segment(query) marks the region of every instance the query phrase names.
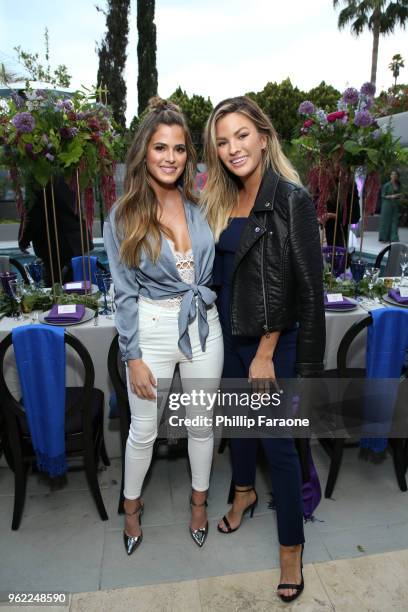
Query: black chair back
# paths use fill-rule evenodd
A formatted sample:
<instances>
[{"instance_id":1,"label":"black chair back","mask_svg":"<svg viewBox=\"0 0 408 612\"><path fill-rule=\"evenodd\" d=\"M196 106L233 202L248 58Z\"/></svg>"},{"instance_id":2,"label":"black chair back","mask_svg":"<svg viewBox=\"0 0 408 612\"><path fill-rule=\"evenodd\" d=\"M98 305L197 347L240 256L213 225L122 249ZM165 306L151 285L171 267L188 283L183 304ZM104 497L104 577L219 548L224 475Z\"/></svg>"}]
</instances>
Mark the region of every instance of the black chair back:
<instances>
[{"instance_id":1,"label":"black chair back","mask_svg":"<svg viewBox=\"0 0 408 612\"><path fill-rule=\"evenodd\" d=\"M381 268L383 258L388 252L388 258L387 262L385 266L384 273L381 273L381 276L398 276L401 272L399 263L400 261L400 257L402 252L407 249L407 244L403 243L393 243L386 246L377 256L375 263L375 268Z\"/></svg>"},{"instance_id":2,"label":"black chair back","mask_svg":"<svg viewBox=\"0 0 408 612\"><path fill-rule=\"evenodd\" d=\"M15 268L21 276L25 284L29 283L28 277L26 271L24 267L17 259L10 257L9 260L9 264Z\"/></svg>"},{"instance_id":3,"label":"black chair back","mask_svg":"<svg viewBox=\"0 0 408 612\"><path fill-rule=\"evenodd\" d=\"M102 520L107 520L108 518L101 494L97 477L97 464L100 455L107 466L109 464L104 442L103 427L103 409L104 397L102 391L94 388L95 372L91 357L85 346L74 336L65 331L64 336L65 345L74 350L83 368L84 374L83 385L65 388L65 450L67 455L83 456L88 484ZM20 524L25 501L26 481L28 467L34 462L35 456L24 408L11 392L5 378L5 359L7 351L12 345L12 335L10 332L0 343L0 395L2 399L0 407L4 417L6 434L4 444L4 452L10 467L15 472L15 493L12 529L17 530Z\"/></svg>"}]
</instances>

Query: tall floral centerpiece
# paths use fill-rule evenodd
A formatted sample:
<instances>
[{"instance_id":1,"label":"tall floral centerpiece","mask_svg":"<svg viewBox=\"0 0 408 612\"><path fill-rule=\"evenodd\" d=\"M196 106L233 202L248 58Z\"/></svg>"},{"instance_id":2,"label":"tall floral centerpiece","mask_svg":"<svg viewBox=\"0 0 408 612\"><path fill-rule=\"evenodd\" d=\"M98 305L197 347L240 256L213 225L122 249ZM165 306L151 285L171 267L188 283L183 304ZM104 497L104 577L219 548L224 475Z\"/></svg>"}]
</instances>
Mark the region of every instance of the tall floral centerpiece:
<instances>
[{"instance_id":1,"label":"tall floral centerpiece","mask_svg":"<svg viewBox=\"0 0 408 612\"><path fill-rule=\"evenodd\" d=\"M360 252L362 251L365 221L368 215L374 213L381 184L381 173L393 165L402 163L408 159L408 150L401 147L389 129L383 130L379 128L373 111L375 87L372 83L364 83L359 91L351 86L345 90L337 105L337 109L328 113L318 108L310 101L301 102L299 112L303 119L299 137L294 141L306 154L310 163L308 178L309 188L316 202L317 214L320 221L324 222L327 215L327 204L330 198L336 198L336 225L339 217L339 210L342 210L344 225L351 217L356 169L360 169L360 173L364 179Z\"/></svg>"},{"instance_id":2,"label":"tall floral centerpiece","mask_svg":"<svg viewBox=\"0 0 408 612\"><path fill-rule=\"evenodd\" d=\"M49 224L54 223L58 252L58 244L53 187L53 177L61 174L76 194L78 211L81 222L83 202L86 225L91 236L94 212L94 181L98 178L105 207L109 209L115 199L114 170L119 137L115 131L109 109L96 101L96 92L76 92L72 97L60 98L52 92L26 90L23 96L15 92L0 109L0 145L2 145L0 163L8 167L16 197L17 208L24 225L26 206L23 199L23 187L33 181L43 192L49 248L51 244L49 234ZM52 208L53 214L51 220L48 215L46 188L49 184L51 188ZM88 231L83 239L83 251L89 251ZM50 270L54 281L54 270ZM58 272L61 282L61 268Z\"/></svg>"}]
</instances>

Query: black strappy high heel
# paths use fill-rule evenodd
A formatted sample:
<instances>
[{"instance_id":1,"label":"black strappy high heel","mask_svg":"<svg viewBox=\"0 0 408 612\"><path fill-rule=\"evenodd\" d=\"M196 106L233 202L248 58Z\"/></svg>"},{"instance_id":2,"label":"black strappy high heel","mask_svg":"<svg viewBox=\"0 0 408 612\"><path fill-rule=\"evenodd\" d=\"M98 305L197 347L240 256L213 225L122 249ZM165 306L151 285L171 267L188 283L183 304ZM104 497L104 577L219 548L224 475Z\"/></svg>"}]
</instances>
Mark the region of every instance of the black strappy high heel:
<instances>
[{"instance_id":1,"label":"black strappy high heel","mask_svg":"<svg viewBox=\"0 0 408 612\"><path fill-rule=\"evenodd\" d=\"M291 589L296 590L294 594L289 596L287 595L278 594L281 600L287 603L291 602L298 598L304 589L303 565L303 558L304 544L302 544L300 564L301 564L301 584L295 584L283 583L279 584L277 588L278 590L283 589Z\"/></svg>"},{"instance_id":2,"label":"black strappy high heel","mask_svg":"<svg viewBox=\"0 0 408 612\"><path fill-rule=\"evenodd\" d=\"M258 503L258 497L256 491L253 486L248 488L239 490L235 488L235 493L243 493L251 491L254 491L256 497L253 503L248 506L242 513L242 517L249 512L251 518L252 518L256 507ZM222 529L218 524L217 528L220 533L227 534L232 533L238 530L242 522L242 518L240 523L237 527L233 528L231 526L226 515L224 515L222 519L227 529L227 530ZM230 493L229 501L231 498L231 491Z\"/></svg>"}]
</instances>

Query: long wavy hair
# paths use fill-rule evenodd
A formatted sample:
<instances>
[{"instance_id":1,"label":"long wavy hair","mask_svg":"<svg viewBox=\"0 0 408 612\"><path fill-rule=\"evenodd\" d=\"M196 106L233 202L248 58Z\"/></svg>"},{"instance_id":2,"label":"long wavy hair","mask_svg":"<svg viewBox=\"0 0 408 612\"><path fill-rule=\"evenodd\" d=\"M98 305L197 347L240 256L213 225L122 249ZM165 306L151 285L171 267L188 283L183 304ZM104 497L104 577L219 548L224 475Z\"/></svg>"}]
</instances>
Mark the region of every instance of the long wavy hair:
<instances>
[{"instance_id":1,"label":"long wavy hair","mask_svg":"<svg viewBox=\"0 0 408 612\"><path fill-rule=\"evenodd\" d=\"M149 111L138 128L127 154L124 183L124 193L118 200L115 211L115 223L121 240L120 253L120 259L129 267L138 266L143 250L154 263L160 255L161 232L165 232L158 219L158 200L150 181L145 161L149 142L160 125L179 126L184 130L187 157L186 166L178 182L182 187L185 197L196 204L196 198L193 191L196 168L196 154L185 118L177 105L159 98L154 98L149 101Z\"/></svg>"},{"instance_id":2,"label":"long wavy hair","mask_svg":"<svg viewBox=\"0 0 408 612\"><path fill-rule=\"evenodd\" d=\"M268 117L252 99L244 96L223 100L214 108L207 122L204 134L204 156L208 171L208 176L206 184L201 194L201 204L217 241L228 223L228 219L237 203L239 189L241 185L240 179L227 169L218 156L216 137L216 124L218 120L230 113L238 112L250 119L255 125L259 133L266 136L267 144L263 152L262 173L269 167L286 179L300 185L301 181L298 174L282 150L277 133Z\"/></svg>"}]
</instances>

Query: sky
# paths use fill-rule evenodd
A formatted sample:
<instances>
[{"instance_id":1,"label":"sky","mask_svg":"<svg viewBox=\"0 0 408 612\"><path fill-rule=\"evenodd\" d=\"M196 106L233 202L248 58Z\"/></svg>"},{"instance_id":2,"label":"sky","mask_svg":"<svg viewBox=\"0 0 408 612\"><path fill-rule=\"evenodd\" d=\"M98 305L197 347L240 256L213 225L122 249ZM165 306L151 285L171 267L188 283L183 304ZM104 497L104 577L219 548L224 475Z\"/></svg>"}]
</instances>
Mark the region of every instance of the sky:
<instances>
[{"instance_id":1,"label":"sky","mask_svg":"<svg viewBox=\"0 0 408 612\"><path fill-rule=\"evenodd\" d=\"M334 10L330 0L156 0L157 62L160 96L167 97L180 85L190 96L194 93L209 97L214 104L226 97L261 90L269 80L279 82L289 76L293 84L307 91L324 80L342 91L349 86L358 87L370 78L372 35L367 33L355 39L347 28L339 32L337 28L338 10ZM105 0L0 0L0 60L11 70L22 73L13 47L20 46L26 51L43 55L45 26L49 29L51 65L65 64L72 77L71 88L95 85L98 66L97 43L102 40L105 30L105 16L96 10L95 5L106 8ZM380 39L377 89L386 89L394 82L388 66L394 54L399 53L406 59L406 67L401 70L399 81L408 83L408 32L398 28L395 33ZM137 113L137 55L136 0L131 0L130 28L125 75L127 86L127 122Z\"/></svg>"}]
</instances>

